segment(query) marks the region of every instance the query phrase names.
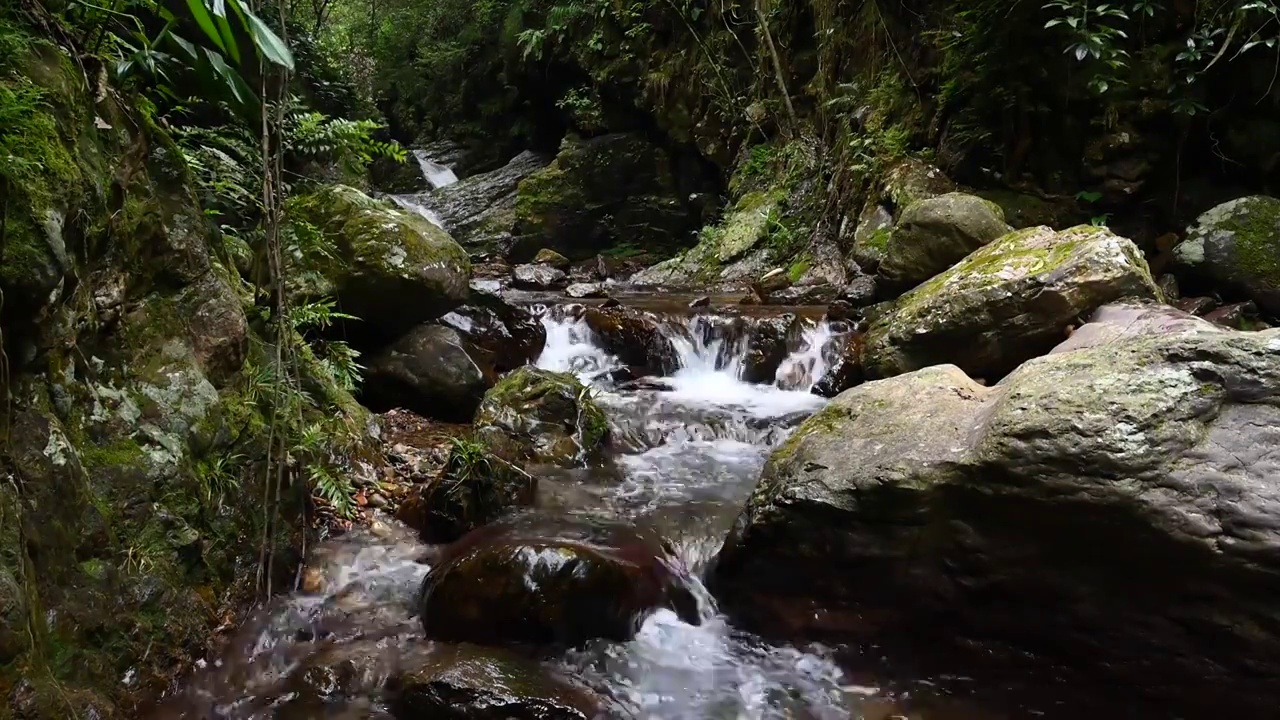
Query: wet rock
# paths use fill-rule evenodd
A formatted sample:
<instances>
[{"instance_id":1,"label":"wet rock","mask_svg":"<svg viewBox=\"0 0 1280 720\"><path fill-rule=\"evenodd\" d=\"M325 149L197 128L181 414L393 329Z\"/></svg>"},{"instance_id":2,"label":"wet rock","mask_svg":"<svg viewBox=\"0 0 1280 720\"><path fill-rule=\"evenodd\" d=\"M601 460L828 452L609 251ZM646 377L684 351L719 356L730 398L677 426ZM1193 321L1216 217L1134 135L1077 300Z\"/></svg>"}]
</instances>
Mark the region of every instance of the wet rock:
<instances>
[{"instance_id":1,"label":"wet rock","mask_svg":"<svg viewBox=\"0 0 1280 720\"><path fill-rule=\"evenodd\" d=\"M1252 323L1257 319L1258 309L1256 303L1251 302L1237 303L1226 305L1204 314L1205 319L1217 325L1238 330L1247 330L1252 329Z\"/></svg>"},{"instance_id":2,"label":"wet rock","mask_svg":"<svg viewBox=\"0 0 1280 720\"><path fill-rule=\"evenodd\" d=\"M611 134L587 139L565 139L554 162L520 182L515 210L515 234L519 240L512 256L517 260L533 256L533 250L522 249L548 247L572 259L589 258L623 240L645 248L676 247L700 224L699 216L680 191L675 164L666 151L641 137L628 134Z\"/></svg>"},{"instance_id":3,"label":"wet rock","mask_svg":"<svg viewBox=\"0 0 1280 720\"><path fill-rule=\"evenodd\" d=\"M709 307L711 303L709 296L701 296L688 303L688 308L702 308Z\"/></svg>"},{"instance_id":4,"label":"wet rock","mask_svg":"<svg viewBox=\"0 0 1280 720\"><path fill-rule=\"evenodd\" d=\"M470 262L465 252L449 235L419 215L398 209L389 203L373 199L353 187L331 186L292 201L290 209L316 226L337 248L336 258L318 260L314 273L298 273L293 291L304 297L335 297L344 311L361 319L361 327L371 327L387 339L398 337L418 324L436 318L466 301L469 289Z\"/></svg>"},{"instance_id":5,"label":"wet rock","mask_svg":"<svg viewBox=\"0 0 1280 720\"><path fill-rule=\"evenodd\" d=\"M1204 316L1214 309L1218 307L1219 303L1215 299L1208 297L1188 297L1177 301L1174 305L1180 310L1187 313L1198 316Z\"/></svg>"},{"instance_id":6,"label":"wet rock","mask_svg":"<svg viewBox=\"0 0 1280 720\"><path fill-rule=\"evenodd\" d=\"M1177 303L1181 296L1180 289L1176 276L1171 273L1165 273L1158 278L1157 285L1161 291L1162 295L1166 302L1173 304Z\"/></svg>"},{"instance_id":7,"label":"wet rock","mask_svg":"<svg viewBox=\"0 0 1280 720\"><path fill-rule=\"evenodd\" d=\"M742 380L747 382L772 384L779 366L786 358L789 352L789 348L798 343L803 327L798 317L789 313L777 317L761 318L748 328L749 335L742 365Z\"/></svg>"},{"instance_id":8,"label":"wet rock","mask_svg":"<svg viewBox=\"0 0 1280 720\"><path fill-rule=\"evenodd\" d=\"M1026 363L994 387L982 387L952 365L935 366L844 392L804 424L771 456L753 495L716 561L713 590L738 616L760 627L785 625L801 636L829 642L873 642L914 634L933 651L945 644L979 649L1003 644L1094 673L1135 692L1148 685L1163 694L1184 692L1209 706L1274 707L1280 692L1270 681L1280 670L1280 611L1270 599L1280 588L1280 531L1271 519L1280 505L1280 462L1273 451L1280 439L1280 331L1238 334L1163 305L1128 303L1106 306L1049 355ZM1027 655L1010 660L1025 669Z\"/></svg>"},{"instance_id":9,"label":"wet rock","mask_svg":"<svg viewBox=\"0 0 1280 720\"><path fill-rule=\"evenodd\" d=\"M240 299L228 284L213 271L185 291L180 302L191 309L189 335L196 360L209 379L220 386L242 368L248 352L248 324Z\"/></svg>"},{"instance_id":10,"label":"wet rock","mask_svg":"<svg viewBox=\"0 0 1280 720\"><path fill-rule=\"evenodd\" d=\"M552 290L565 287L568 283L568 277L563 271L546 265L539 265L528 264L515 266L512 272L514 286L522 289L537 290Z\"/></svg>"},{"instance_id":11,"label":"wet rock","mask_svg":"<svg viewBox=\"0 0 1280 720\"><path fill-rule=\"evenodd\" d=\"M608 307L602 305L597 308L588 308L584 314L584 320L603 349L617 357L627 365L647 368L650 374L662 374L675 369L675 350L655 319L640 311L620 305Z\"/></svg>"},{"instance_id":12,"label":"wet rock","mask_svg":"<svg viewBox=\"0 0 1280 720\"><path fill-rule=\"evenodd\" d=\"M592 720L600 716L603 703L594 693L552 672L535 661L503 649L466 644L440 644L433 647L421 666L397 678L392 706L396 720Z\"/></svg>"},{"instance_id":13,"label":"wet rock","mask_svg":"<svg viewBox=\"0 0 1280 720\"><path fill-rule=\"evenodd\" d=\"M981 248L950 269L895 301L884 315L871 322L864 341L863 368L869 379L888 377L947 361L978 377L997 378L1029 359L1047 351L1066 336L1067 327L1102 305L1124 297L1156 298L1160 297L1142 255L1133 243L1102 228L1082 226L1057 233L1046 227L1017 231Z\"/></svg>"},{"instance_id":14,"label":"wet rock","mask_svg":"<svg viewBox=\"0 0 1280 720\"><path fill-rule=\"evenodd\" d=\"M424 580L419 596L420 616L428 638L496 645L513 644L575 646L596 638L624 641L631 639L649 613L663 607L676 611L686 622L699 623L698 604L691 591L688 571L678 557L658 538L620 523L596 523L576 518L525 516L479 528L450 547Z\"/></svg>"},{"instance_id":15,"label":"wet rock","mask_svg":"<svg viewBox=\"0 0 1280 720\"><path fill-rule=\"evenodd\" d=\"M597 255L595 259L595 270L597 278L602 281L607 280L616 275L622 268L621 263L615 260L610 259L603 255Z\"/></svg>"},{"instance_id":16,"label":"wet rock","mask_svg":"<svg viewBox=\"0 0 1280 720\"><path fill-rule=\"evenodd\" d=\"M498 373L506 372L532 362L539 356L545 346L546 330L542 323L528 311L510 304L495 294L472 290L466 304L442 316L438 322L457 331L469 344L484 363Z\"/></svg>"},{"instance_id":17,"label":"wet rock","mask_svg":"<svg viewBox=\"0 0 1280 720\"><path fill-rule=\"evenodd\" d=\"M758 294L763 298L767 298L773 293L790 287L792 283L785 270L781 268L774 268L760 277L756 284Z\"/></svg>"},{"instance_id":18,"label":"wet rock","mask_svg":"<svg viewBox=\"0 0 1280 720\"><path fill-rule=\"evenodd\" d=\"M1004 221L1003 211L995 203L962 193L950 193L912 203L901 212L889 238L884 257L879 266L879 286L897 292L911 288L947 269L975 250L1008 233L1011 229Z\"/></svg>"},{"instance_id":19,"label":"wet rock","mask_svg":"<svg viewBox=\"0 0 1280 720\"><path fill-rule=\"evenodd\" d=\"M1264 196L1250 196L1227 202L1204 213L1188 231L1186 239L1174 249L1175 268L1194 286L1197 281L1211 283L1254 300L1262 311L1270 315L1280 315L1280 199Z\"/></svg>"},{"instance_id":20,"label":"wet rock","mask_svg":"<svg viewBox=\"0 0 1280 720\"><path fill-rule=\"evenodd\" d=\"M425 543L452 542L468 532L500 518L513 508L532 504L536 496L537 484L536 479L518 467L489 453L484 447L463 439L452 444L443 472L425 483L415 486L412 493L398 509L397 518L416 531Z\"/></svg>"},{"instance_id":21,"label":"wet rock","mask_svg":"<svg viewBox=\"0 0 1280 720\"><path fill-rule=\"evenodd\" d=\"M485 395L474 419L475 437L495 456L521 467L530 462L570 467L579 463L581 457L597 452L607 439L609 428L605 415L591 398L589 391L572 374L551 372L527 366L506 375Z\"/></svg>"},{"instance_id":22,"label":"wet rock","mask_svg":"<svg viewBox=\"0 0 1280 720\"><path fill-rule=\"evenodd\" d=\"M567 271L571 264L569 259L554 250L547 248L543 248L537 252L533 259L533 264L543 265L547 265L563 271Z\"/></svg>"},{"instance_id":23,"label":"wet rock","mask_svg":"<svg viewBox=\"0 0 1280 720\"><path fill-rule=\"evenodd\" d=\"M603 284L599 283L575 283L569 285L565 291L565 296L576 299L582 299L605 298L608 294Z\"/></svg>"},{"instance_id":24,"label":"wet rock","mask_svg":"<svg viewBox=\"0 0 1280 720\"><path fill-rule=\"evenodd\" d=\"M486 391L494 382L495 376L481 367L473 356L474 351L454 329L436 325L425 325L411 331L371 360L367 368L362 389L362 397L374 407L404 407L426 416L448 421L464 422L470 419L478 407Z\"/></svg>"},{"instance_id":25,"label":"wet rock","mask_svg":"<svg viewBox=\"0 0 1280 720\"><path fill-rule=\"evenodd\" d=\"M874 303L878 293L876 278L870 275L857 275L841 290L840 299L848 303L855 308L865 307Z\"/></svg>"},{"instance_id":26,"label":"wet rock","mask_svg":"<svg viewBox=\"0 0 1280 720\"><path fill-rule=\"evenodd\" d=\"M608 298L598 306L601 309L611 309L621 307L621 302L614 298Z\"/></svg>"},{"instance_id":27,"label":"wet rock","mask_svg":"<svg viewBox=\"0 0 1280 720\"><path fill-rule=\"evenodd\" d=\"M649 377L641 378L624 382L618 385L616 389L621 392L636 392L640 391L661 392L669 392L674 390L673 386L658 379Z\"/></svg>"},{"instance_id":28,"label":"wet rock","mask_svg":"<svg viewBox=\"0 0 1280 720\"><path fill-rule=\"evenodd\" d=\"M822 397L832 398L862 382L863 374L861 366L862 336L857 333L850 333L840 346L822 377L814 385L811 392Z\"/></svg>"}]
</instances>

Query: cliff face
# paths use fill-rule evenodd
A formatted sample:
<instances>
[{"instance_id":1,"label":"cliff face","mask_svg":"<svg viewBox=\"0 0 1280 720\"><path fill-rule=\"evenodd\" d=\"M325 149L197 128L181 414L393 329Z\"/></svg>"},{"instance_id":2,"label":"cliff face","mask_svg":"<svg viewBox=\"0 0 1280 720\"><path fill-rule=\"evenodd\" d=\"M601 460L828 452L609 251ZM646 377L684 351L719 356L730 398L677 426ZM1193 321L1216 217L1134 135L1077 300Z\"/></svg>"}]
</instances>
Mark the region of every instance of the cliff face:
<instances>
[{"instance_id":1,"label":"cliff face","mask_svg":"<svg viewBox=\"0 0 1280 720\"><path fill-rule=\"evenodd\" d=\"M259 459L267 456L276 355L245 311L253 309L253 290L238 274L223 239L200 205L183 151L151 118L147 104L110 87L100 67L6 24L0 30L9 52L0 63L0 290L3 294L0 435L0 716L30 718L133 717L133 701L166 688L171 676L202 655L214 628L232 619L228 613L268 587L286 585L295 565L286 561L300 539L305 494L300 487L264 487ZM325 444L360 446L371 430L367 415L319 364L303 355L301 371L309 396L300 413L322 407L345 431L326 435Z\"/></svg>"}]
</instances>

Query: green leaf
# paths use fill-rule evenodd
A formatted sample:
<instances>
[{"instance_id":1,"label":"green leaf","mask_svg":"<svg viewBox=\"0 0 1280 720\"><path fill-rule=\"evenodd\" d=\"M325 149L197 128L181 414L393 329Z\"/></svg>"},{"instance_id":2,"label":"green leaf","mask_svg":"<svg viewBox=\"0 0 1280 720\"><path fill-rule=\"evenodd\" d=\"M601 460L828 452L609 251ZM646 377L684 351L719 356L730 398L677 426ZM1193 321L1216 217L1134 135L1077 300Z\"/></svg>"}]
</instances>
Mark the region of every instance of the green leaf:
<instances>
[{"instance_id":1,"label":"green leaf","mask_svg":"<svg viewBox=\"0 0 1280 720\"><path fill-rule=\"evenodd\" d=\"M193 17L211 41L221 49L226 50L223 40L218 30L212 17L204 4L203 0L186 0L187 5Z\"/></svg>"},{"instance_id":2,"label":"green leaf","mask_svg":"<svg viewBox=\"0 0 1280 720\"><path fill-rule=\"evenodd\" d=\"M206 49L206 54L215 72L220 75L235 98L238 103L242 105L246 104L246 96L242 94L240 85L244 84L242 80L237 84L236 80L239 76L225 61L222 55L213 51Z\"/></svg>"},{"instance_id":3,"label":"green leaf","mask_svg":"<svg viewBox=\"0 0 1280 720\"><path fill-rule=\"evenodd\" d=\"M239 64L241 60L237 44L230 24L225 16L225 8L223 14L217 14L215 8L215 17L218 28L226 44L225 47L233 62ZM215 0L215 6L220 4L219 0Z\"/></svg>"},{"instance_id":4,"label":"green leaf","mask_svg":"<svg viewBox=\"0 0 1280 720\"><path fill-rule=\"evenodd\" d=\"M269 61L285 67L290 70L294 70L294 60L291 52L283 40L276 35L265 23L247 8L241 7L242 13L251 34L258 48Z\"/></svg>"},{"instance_id":5,"label":"green leaf","mask_svg":"<svg viewBox=\"0 0 1280 720\"><path fill-rule=\"evenodd\" d=\"M191 43L180 36L171 33L170 36L189 57L193 63L198 62L200 57L197 48Z\"/></svg>"}]
</instances>

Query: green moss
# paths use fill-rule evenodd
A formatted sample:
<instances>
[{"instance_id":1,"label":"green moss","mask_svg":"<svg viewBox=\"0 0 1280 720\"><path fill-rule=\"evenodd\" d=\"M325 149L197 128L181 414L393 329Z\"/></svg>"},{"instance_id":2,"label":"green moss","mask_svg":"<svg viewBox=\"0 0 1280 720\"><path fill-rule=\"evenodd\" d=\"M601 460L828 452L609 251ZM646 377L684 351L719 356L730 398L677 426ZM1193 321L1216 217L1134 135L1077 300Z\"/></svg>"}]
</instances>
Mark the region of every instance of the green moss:
<instances>
[{"instance_id":1,"label":"green moss","mask_svg":"<svg viewBox=\"0 0 1280 720\"><path fill-rule=\"evenodd\" d=\"M1235 261L1248 276L1262 281L1273 287L1280 287L1280 200L1268 198L1251 198L1243 202L1243 207L1238 208L1227 218L1216 226L1235 235Z\"/></svg>"},{"instance_id":2,"label":"green moss","mask_svg":"<svg viewBox=\"0 0 1280 720\"><path fill-rule=\"evenodd\" d=\"M131 437L118 437L105 446L89 442L78 445L81 459L86 471L91 471L110 468L131 467L145 467L147 456L138 442Z\"/></svg>"},{"instance_id":3,"label":"green moss","mask_svg":"<svg viewBox=\"0 0 1280 720\"><path fill-rule=\"evenodd\" d=\"M886 226L877 229L867 236L865 241L865 245L881 252L885 252L892 236L892 226Z\"/></svg>"},{"instance_id":4,"label":"green moss","mask_svg":"<svg viewBox=\"0 0 1280 720\"><path fill-rule=\"evenodd\" d=\"M806 255L796 259L787 270L788 276L792 283L798 282L811 266L811 259Z\"/></svg>"}]
</instances>

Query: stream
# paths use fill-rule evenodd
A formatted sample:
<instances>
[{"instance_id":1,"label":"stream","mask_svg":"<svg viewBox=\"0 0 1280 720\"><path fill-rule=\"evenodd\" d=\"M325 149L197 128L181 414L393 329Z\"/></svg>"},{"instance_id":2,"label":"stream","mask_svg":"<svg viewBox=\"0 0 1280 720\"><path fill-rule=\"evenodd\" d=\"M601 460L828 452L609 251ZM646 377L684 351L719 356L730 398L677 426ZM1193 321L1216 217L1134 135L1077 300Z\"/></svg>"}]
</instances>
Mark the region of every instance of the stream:
<instances>
[{"instance_id":1,"label":"stream","mask_svg":"<svg viewBox=\"0 0 1280 720\"><path fill-rule=\"evenodd\" d=\"M547 329L547 343L536 365L547 369L572 372L591 386L612 424L614 461L609 467L560 471L540 477L539 508L589 518L618 519L655 529L670 542L697 578L706 569L754 486L768 454L825 401L808 390L822 372L839 328L810 318L771 385L740 381L746 337L742 320L712 314L665 316L664 331L677 349L679 369L651 383L654 390L618 391L609 379L619 362L598 346L573 305L533 305ZM383 697L389 679L431 643L423 638L412 603L433 553L393 519L380 519L374 525L328 541L311 552L309 589L279 599L248 622L217 656L207 660L159 717L233 720L339 718L394 718ZM544 661L567 675L578 678L608 699L610 717L676 720L805 718L814 720L899 717L977 720L1000 717L959 704L923 681L887 687L846 672L827 649L771 645L734 627L699 584L700 625L687 624L667 609L650 615L633 641L621 643L599 642Z\"/></svg>"}]
</instances>

